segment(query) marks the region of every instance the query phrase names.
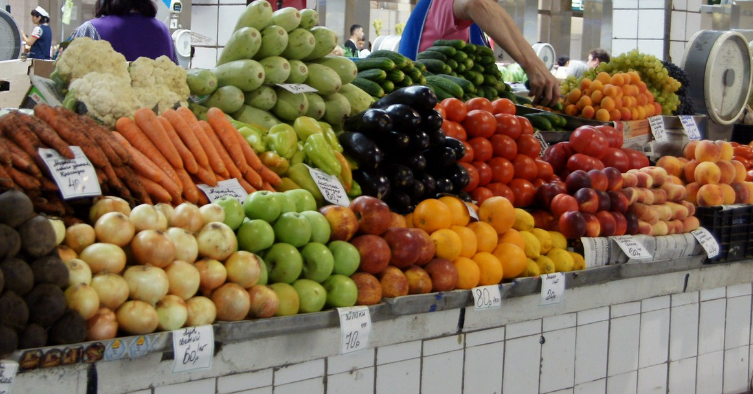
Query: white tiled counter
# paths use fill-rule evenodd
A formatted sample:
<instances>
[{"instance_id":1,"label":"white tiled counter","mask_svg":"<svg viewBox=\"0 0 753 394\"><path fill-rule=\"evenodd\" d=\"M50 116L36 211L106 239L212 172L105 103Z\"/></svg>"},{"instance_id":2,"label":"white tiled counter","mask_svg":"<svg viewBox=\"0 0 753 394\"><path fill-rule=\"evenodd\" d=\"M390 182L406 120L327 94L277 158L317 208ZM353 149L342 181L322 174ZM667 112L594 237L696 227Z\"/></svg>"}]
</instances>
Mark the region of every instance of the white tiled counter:
<instances>
[{"instance_id":1,"label":"white tiled counter","mask_svg":"<svg viewBox=\"0 0 753 394\"><path fill-rule=\"evenodd\" d=\"M195 394L326 393L368 394L543 393L742 393L749 389L752 368L751 307L753 263L743 262L621 280L567 290L563 303L540 308L538 295L503 299L502 309L482 311L466 308L388 318L373 323L370 349L344 356L339 356L339 328L316 329L307 332L222 344L214 357L212 370L172 374L173 361L166 354L153 353L141 358L54 368L18 374L11 393L81 393Z\"/></svg>"}]
</instances>

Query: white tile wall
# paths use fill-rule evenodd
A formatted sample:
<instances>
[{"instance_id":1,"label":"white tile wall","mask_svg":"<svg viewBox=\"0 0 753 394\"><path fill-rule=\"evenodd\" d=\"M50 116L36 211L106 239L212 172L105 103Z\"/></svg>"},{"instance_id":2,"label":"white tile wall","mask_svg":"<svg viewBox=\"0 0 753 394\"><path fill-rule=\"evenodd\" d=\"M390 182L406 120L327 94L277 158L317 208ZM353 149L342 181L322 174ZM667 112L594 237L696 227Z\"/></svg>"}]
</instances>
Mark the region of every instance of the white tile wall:
<instances>
[{"instance_id":1,"label":"white tile wall","mask_svg":"<svg viewBox=\"0 0 753 394\"><path fill-rule=\"evenodd\" d=\"M217 393L220 394L233 393L245 390L253 389L273 385L273 369L267 369L262 371L236 374L218 378L217 387Z\"/></svg>"},{"instance_id":2,"label":"white tile wall","mask_svg":"<svg viewBox=\"0 0 753 394\"><path fill-rule=\"evenodd\" d=\"M601 379L594 381L590 382L581 384L575 386L574 391L575 394L602 394L606 392L606 379Z\"/></svg>"},{"instance_id":3,"label":"white tile wall","mask_svg":"<svg viewBox=\"0 0 753 394\"><path fill-rule=\"evenodd\" d=\"M452 336L424 341L423 346L423 356L425 357L437 354L458 350L463 348L463 343L464 335L454 335Z\"/></svg>"},{"instance_id":4,"label":"white tile wall","mask_svg":"<svg viewBox=\"0 0 753 394\"><path fill-rule=\"evenodd\" d=\"M184 394L189 391L193 394L214 394L216 387L216 379L205 379L203 380L195 381L160 387L156 387L154 390L154 394Z\"/></svg>"},{"instance_id":5,"label":"white tile wall","mask_svg":"<svg viewBox=\"0 0 753 394\"><path fill-rule=\"evenodd\" d=\"M632 371L627 373L608 377L607 380L607 394L637 394L637 379L638 371Z\"/></svg>"},{"instance_id":6,"label":"white tile wall","mask_svg":"<svg viewBox=\"0 0 753 394\"><path fill-rule=\"evenodd\" d=\"M402 392L411 393L417 393L420 389L421 359L412 359L410 360L377 366L376 394L393 394Z\"/></svg>"},{"instance_id":7,"label":"white tile wall","mask_svg":"<svg viewBox=\"0 0 753 394\"><path fill-rule=\"evenodd\" d=\"M612 39L612 54L613 56L628 52L638 47L638 43L637 39ZM638 307L638 314L640 310L640 303L637 303ZM612 309L614 312L614 307Z\"/></svg>"},{"instance_id":8,"label":"white tile wall","mask_svg":"<svg viewBox=\"0 0 753 394\"><path fill-rule=\"evenodd\" d=\"M201 68L210 69L215 67L217 59L217 48L211 48L195 47L195 52L194 57L192 60L192 68Z\"/></svg>"},{"instance_id":9,"label":"white tile wall","mask_svg":"<svg viewBox=\"0 0 753 394\"><path fill-rule=\"evenodd\" d=\"M638 37L638 10L619 10L615 9L613 12L613 21L619 21L619 29L613 29L613 38L625 39Z\"/></svg>"},{"instance_id":10,"label":"white tile wall","mask_svg":"<svg viewBox=\"0 0 753 394\"><path fill-rule=\"evenodd\" d=\"M693 13L689 12L687 15L686 26L686 40L690 40L695 33L700 30L701 22L701 18L700 13ZM691 3L695 1L689 0L689 8Z\"/></svg>"},{"instance_id":11,"label":"white tile wall","mask_svg":"<svg viewBox=\"0 0 753 394\"><path fill-rule=\"evenodd\" d=\"M724 351L709 353L698 356L697 361L696 386L696 394L717 394L722 392L723 382Z\"/></svg>"},{"instance_id":12,"label":"white tile wall","mask_svg":"<svg viewBox=\"0 0 753 394\"><path fill-rule=\"evenodd\" d=\"M696 377L696 357L675 361L669 362L669 381L668 392L672 394L691 394L695 393Z\"/></svg>"},{"instance_id":13,"label":"white tile wall","mask_svg":"<svg viewBox=\"0 0 753 394\"><path fill-rule=\"evenodd\" d=\"M664 59L664 41L660 39L638 39L638 48L639 52L646 54L652 55L662 60Z\"/></svg>"},{"instance_id":14,"label":"white tile wall","mask_svg":"<svg viewBox=\"0 0 753 394\"><path fill-rule=\"evenodd\" d=\"M315 378L282 385L276 385L274 388L274 394L298 394L302 393L311 394L324 394L324 385L323 378L319 377L320 378Z\"/></svg>"},{"instance_id":15,"label":"white tile wall","mask_svg":"<svg viewBox=\"0 0 753 394\"><path fill-rule=\"evenodd\" d=\"M608 376L612 376L625 373L630 371L634 371L638 370L640 322L640 315L634 315L612 320L611 324L608 361Z\"/></svg>"},{"instance_id":16,"label":"white tile wall","mask_svg":"<svg viewBox=\"0 0 753 394\"><path fill-rule=\"evenodd\" d=\"M634 9L638 8L638 0L614 0L613 3L613 8L616 9Z\"/></svg>"},{"instance_id":17,"label":"white tile wall","mask_svg":"<svg viewBox=\"0 0 753 394\"><path fill-rule=\"evenodd\" d=\"M753 289L750 283L744 283L746 284L741 284L727 287L727 297L732 298L746 295L750 295L753 293Z\"/></svg>"},{"instance_id":18,"label":"white tile wall","mask_svg":"<svg viewBox=\"0 0 753 394\"><path fill-rule=\"evenodd\" d=\"M462 391L463 373L463 361L464 355L462 350L455 351L424 357L423 361L422 376L422 385L421 389L423 393L459 393Z\"/></svg>"},{"instance_id":19,"label":"white tile wall","mask_svg":"<svg viewBox=\"0 0 753 394\"><path fill-rule=\"evenodd\" d=\"M218 4L218 0L192 0L192 7L199 4L212 4L216 5ZM192 21L193 23L193 19L192 17Z\"/></svg>"},{"instance_id":20,"label":"white tile wall","mask_svg":"<svg viewBox=\"0 0 753 394\"><path fill-rule=\"evenodd\" d=\"M671 15L670 40L682 41L686 40L685 36L686 30L686 25L687 13L678 11L672 11Z\"/></svg>"},{"instance_id":21,"label":"white tile wall","mask_svg":"<svg viewBox=\"0 0 753 394\"><path fill-rule=\"evenodd\" d=\"M641 314L640 339L639 368L647 367L667 362L668 357L670 318L670 309L664 309Z\"/></svg>"},{"instance_id":22,"label":"white tile wall","mask_svg":"<svg viewBox=\"0 0 753 394\"><path fill-rule=\"evenodd\" d=\"M584 325L601 321L605 321L609 319L610 314L609 307L603 307L601 308L591 309L589 310L578 312L577 317L577 325Z\"/></svg>"},{"instance_id":23,"label":"white tile wall","mask_svg":"<svg viewBox=\"0 0 753 394\"><path fill-rule=\"evenodd\" d=\"M747 295L728 299L727 298L725 336L725 349L736 348L748 344L750 336L751 310L751 296Z\"/></svg>"},{"instance_id":24,"label":"white tile wall","mask_svg":"<svg viewBox=\"0 0 753 394\"><path fill-rule=\"evenodd\" d=\"M719 299L717 300L702 302L700 308L699 333L699 339L698 354L704 354L724 349L724 343L726 299Z\"/></svg>"},{"instance_id":25,"label":"white tile wall","mask_svg":"<svg viewBox=\"0 0 753 394\"><path fill-rule=\"evenodd\" d=\"M686 10L688 1L686 0L674 0L672 5L672 9L677 10Z\"/></svg>"},{"instance_id":26,"label":"white tile wall","mask_svg":"<svg viewBox=\"0 0 753 394\"><path fill-rule=\"evenodd\" d=\"M670 360L676 361L697 355L698 345L698 323L699 319L698 314L698 304L690 304L671 308L670 347L669 345L670 356Z\"/></svg>"},{"instance_id":27,"label":"white tile wall","mask_svg":"<svg viewBox=\"0 0 753 394\"><path fill-rule=\"evenodd\" d=\"M638 39L663 39L665 30L665 12L663 9L657 10L646 10L642 9L638 11Z\"/></svg>"},{"instance_id":28,"label":"white tile wall","mask_svg":"<svg viewBox=\"0 0 753 394\"><path fill-rule=\"evenodd\" d=\"M217 40L219 46L224 46L227 42L232 34L236 24L228 21L235 21L245 8L245 6L236 5L228 6L219 6L219 21L223 21L218 26L218 33Z\"/></svg>"},{"instance_id":29,"label":"white tile wall","mask_svg":"<svg viewBox=\"0 0 753 394\"><path fill-rule=\"evenodd\" d=\"M691 12L699 12L700 8L704 1L700 0L688 0L687 3L687 10Z\"/></svg>"},{"instance_id":30,"label":"white tile wall","mask_svg":"<svg viewBox=\"0 0 753 394\"><path fill-rule=\"evenodd\" d=\"M576 338L576 328L568 328L566 329L543 333L546 342L542 345L540 387L540 392L545 393L563 389L574 385L575 352Z\"/></svg>"},{"instance_id":31,"label":"white tile wall","mask_svg":"<svg viewBox=\"0 0 753 394\"><path fill-rule=\"evenodd\" d=\"M466 334L466 348L497 342L504 341L505 337L505 327L493 328L495 329L484 330Z\"/></svg>"},{"instance_id":32,"label":"white tile wall","mask_svg":"<svg viewBox=\"0 0 753 394\"><path fill-rule=\"evenodd\" d=\"M191 9L191 30L195 33L209 38L211 41L208 45L216 45L218 26L218 6L206 6L194 5Z\"/></svg>"},{"instance_id":33,"label":"white tile wall","mask_svg":"<svg viewBox=\"0 0 753 394\"><path fill-rule=\"evenodd\" d=\"M271 386L267 386L267 387L249 390L244 391L236 393L234 394L273 394L273 387Z\"/></svg>"},{"instance_id":34,"label":"white tile wall","mask_svg":"<svg viewBox=\"0 0 753 394\"><path fill-rule=\"evenodd\" d=\"M707 301L717 299L726 298L726 287L720 287L712 289L704 290L700 291L700 301Z\"/></svg>"},{"instance_id":35,"label":"white tile wall","mask_svg":"<svg viewBox=\"0 0 753 394\"><path fill-rule=\"evenodd\" d=\"M614 305L610 307L611 315L612 319L625 316L633 315L641 313L641 302L629 302L631 303L626 303Z\"/></svg>"},{"instance_id":36,"label":"white tile wall","mask_svg":"<svg viewBox=\"0 0 753 394\"><path fill-rule=\"evenodd\" d=\"M244 5L244 9L245 8L246 0L220 0L220 4L222 5L229 4L239 5L237 4Z\"/></svg>"},{"instance_id":37,"label":"white tile wall","mask_svg":"<svg viewBox=\"0 0 753 394\"><path fill-rule=\"evenodd\" d=\"M508 340L511 339L541 333L542 325L542 320L540 319L530 321L521 323L510 324L506 326L506 337Z\"/></svg>"},{"instance_id":38,"label":"white tile wall","mask_svg":"<svg viewBox=\"0 0 753 394\"><path fill-rule=\"evenodd\" d=\"M693 292L687 292L683 293L675 294L671 296L671 301L672 307L680 306L699 302L699 291Z\"/></svg>"},{"instance_id":39,"label":"white tile wall","mask_svg":"<svg viewBox=\"0 0 753 394\"><path fill-rule=\"evenodd\" d=\"M379 365L384 364L407 360L420 357L422 349L422 341L413 341L405 343L393 345L384 346L377 348L377 362Z\"/></svg>"},{"instance_id":40,"label":"white tile wall","mask_svg":"<svg viewBox=\"0 0 753 394\"><path fill-rule=\"evenodd\" d=\"M325 366L324 359L320 359L293 365L282 367L276 370L274 374L274 382L276 386L318 377L324 376L324 370Z\"/></svg>"},{"instance_id":41,"label":"white tile wall","mask_svg":"<svg viewBox=\"0 0 753 394\"><path fill-rule=\"evenodd\" d=\"M665 363L641 369L638 372L638 381L637 392L643 394L662 394L667 392L667 364Z\"/></svg>"},{"instance_id":42,"label":"white tile wall","mask_svg":"<svg viewBox=\"0 0 753 394\"><path fill-rule=\"evenodd\" d=\"M644 9L664 9L665 4L665 0L640 0L639 3L639 8Z\"/></svg>"},{"instance_id":43,"label":"white tile wall","mask_svg":"<svg viewBox=\"0 0 753 394\"><path fill-rule=\"evenodd\" d=\"M465 393L491 394L501 392L503 376L503 365L505 345L503 341L480 346L470 347L466 348L463 385L463 389ZM470 337L467 343L470 346Z\"/></svg>"},{"instance_id":44,"label":"white tile wall","mask_svg":"<svg viewBox=\"0 0 753 394\"><path fill-rule=\"evenodd\" d=\"M671 61L677 65L681 65L684 57L685 47L686 43L683 41L670 41L670 51L669 55Z\"/></svg>"},{"instance_id":45,"label":"white tile wall","mask_svg":"<svg viewBox=\"0 0 753 394\"><path fill-rule=\"evenodd\" d=\"M656 297L647 299L641 301L641 312L644 313L653 311L663 309L669 308L671 300L670 296L663 296L661 297Z\"/></svg>"},{"instance_id":46,"label":"white tile wall","mask_svg":"<svg viewBox=\"0 0 753 394\"><path fill-rule=\"evenodd\" d=\"M600 322L581 326L578 326L577 331L575 357L575 384L579 384L589 382L606 376L607 370L607 360L609 336L609 321Z\"/></svg>"},{"instance_id":47,"label":"white tile wall","mask_svg":"<svg viewBox=\"0 0 753 394\"><path fill-rule=\"evenodd\" d=\"M511 356L505 358L503 376L507 378L503 380L503 392L522 394L534 394L539 392L539 370L541 350L541 346L539 342L540 335L529 336L506 341L506 353ZM508 334L510 329L508 325Z\"/></svg>"},{"instance_id":48,"label":"white tile wall","mask_svg":"<svg viewBox=\"0 0 753 394\"><path fill-rule=\"evenodd\" d=\"M370 368L358 369L350 372L346 372L328 376L326 394L374 394L374 378L375 368L371 367Z\"/></svg>"},{"instance_id":49,"label":"white tile wall","mask_svg":"<svg viewBox=\"0 0 753 394\"><path fill-rule=\"evenodd\" d=\"M375 353L375 349L371 348L365 350L347 354L330 357L328 358L327 367L327 374L332 375L356 369L360 369L374 366Z\"/></svg>"},{"instance_id":50,"label":"white tile wall","mask_svg":"<svg viewBox=\"0 0 753 394\"><path fill-rule=\"evenodd\" d=\"M565 314L551 317L543 318L543 331L545 332L563 329L573 327L576 325L576 320L577 314L573 313L568 313L570 314Z\"/></svg>"},{"instance_id":51,"label":"white tile wall","mask_svg":"<svg viewBox=\"0 0 753 394\"><path fill-rule=\"evenodd\" d=\"M742 393L748 390L749 347L745 346L732 349L725 350L724 360L723 393Z\"/></svg>"}]
</instances>

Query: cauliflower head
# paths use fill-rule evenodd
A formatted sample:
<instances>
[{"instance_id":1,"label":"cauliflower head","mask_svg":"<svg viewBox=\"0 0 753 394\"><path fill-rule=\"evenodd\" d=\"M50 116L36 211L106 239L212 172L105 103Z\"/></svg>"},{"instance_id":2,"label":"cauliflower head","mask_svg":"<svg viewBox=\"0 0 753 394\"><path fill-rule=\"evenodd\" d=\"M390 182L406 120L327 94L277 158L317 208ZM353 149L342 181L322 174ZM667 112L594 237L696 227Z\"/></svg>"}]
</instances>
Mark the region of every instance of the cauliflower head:
<instances>
[{"instance_id":1,"label":"cauliflower head","mask_svg":"<svg viewBox=\"0 0 753 394\"><path fill-rule=\"evenodd\" d=\"M142 56L131 64L130 71L131 84L143 106L152 108L156 105L160 114L167 109L172 108L178 103L183 106L187 106L187 99L190 93L186 79L186 71L174 63L166 56L162 56L154 60Z\"/></svg>"},{"instance_id":2,"label":"cauliflower head","mask_svg":"<svg viewBox=\"0 0 753 394\"><path fill-rule=\"evenodd\" d=\"M91 72L80 78L76 79L70 84L69 89L76 99L86 104L89 115L101 121L109 127L113 128L117 120L121 117L132 117L136 110L141 106L126 74L126 78L107 73Z\"/></svg>"},{"instance_id":3,"label":"cauliflower head","mask_svg":"<svg viewBox=\"0 0 753 394\"><path fill-rule=\"evenodd\" d=\"M73 40L56 62L56 69L62 81L66 83L70 83L90 73L95 72L105 74L109 74L119 78L128 78L128 68L126 60L124 56L114 50L109 42L104 40L93 40L87 37L80 37Z\"/></svg>"}]
</instances>

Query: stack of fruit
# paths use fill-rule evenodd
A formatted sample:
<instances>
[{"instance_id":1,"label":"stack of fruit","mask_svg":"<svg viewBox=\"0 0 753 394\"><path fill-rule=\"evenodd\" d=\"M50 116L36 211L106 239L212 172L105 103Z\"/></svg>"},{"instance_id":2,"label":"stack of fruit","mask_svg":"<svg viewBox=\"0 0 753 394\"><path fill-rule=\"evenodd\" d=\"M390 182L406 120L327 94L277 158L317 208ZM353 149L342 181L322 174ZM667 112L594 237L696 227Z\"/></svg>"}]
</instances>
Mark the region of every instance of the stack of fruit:
<instances>
[{"instance_id":1,"label":"stack of fruit","mask_svg":"<svg viewBox=\"0 0 753 394\"><path fill-rule=\"evenodd\" d=\"M352 83L366 92L376 99L378 99L392 92L397 88L406 87L414 85L426 85L426 80L424 76L426 68L423 64L415 63L408 58L396 52L388 50L378 50L370 54L367 58L356 62L358 73L357 77Z\"/></svg>"},{"instance_id":2,"label":"stack of fruit","mask_svg":"<svg viewBox=\"0 0 753 394\"><path fill-rule=\"evenodd\" d=\"M641 76L636 72L631 71L626 73L618 72L611 76L606 72L600 72L593 81L587 77L583 77L578 84L567 92L564 99L565 113L572 116L578 116L588 119L595 119L602 122L626 120L638 120L663 113L661 103L655 101L655 96L647 87L646 83L641 80Z\"/></svg>"},{"instance_id":3,"label":"stack of fruit","mask_svg":"<svg viewBox=\"0 0 753 394\"><path fill-rule=\"evenodd\" d=\"M733 148L733 155L732 160L742 163L745 168L747 172L746 181L753 181L753 172L750 170L753 170L753 145L746 145L740 144L736 142L730 142Z\"/></svg>"}]
</instances>

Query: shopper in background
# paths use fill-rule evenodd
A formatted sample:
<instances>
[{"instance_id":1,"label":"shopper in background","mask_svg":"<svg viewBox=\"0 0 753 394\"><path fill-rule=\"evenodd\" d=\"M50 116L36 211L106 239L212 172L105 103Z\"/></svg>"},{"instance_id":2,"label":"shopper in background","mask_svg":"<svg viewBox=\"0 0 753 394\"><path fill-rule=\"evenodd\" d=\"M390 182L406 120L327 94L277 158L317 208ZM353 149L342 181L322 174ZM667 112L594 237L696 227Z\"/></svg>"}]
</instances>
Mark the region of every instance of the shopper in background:
<instances>
[{"instance_id":1,"label":"shopper in background","mask_svg":"<svg viewBox=\"0 0 753 394\"><path fill-rule=\"evenodd\" d=\"M610 57L609 53L605 50L600 48L597 48L590 51L586 65L590 68L594 68L601 63L607 63L610 61Z\"/></svg>"},{"instance_id":2,"label":"shopper in background","mask_svg":"<svg viewBox=\"0 0 753 394\"><path fill-rule=\"evenodd\" d=\"M530 93L534 98L534 103L554 106L560 98L560 88L559 83L546 66L536 55L531 46L525 39L507 12L494 0L420 0L412 12L401 37L399 52L412 59L439 39L459 39L479 45L489 45L483 33L488 35L523 68L528 76L530 87Z\"/></svg>"},{"instance_id":3,"label":"shopper in background","mask_svg":"<svg viewBox=\"0 0 753 394\"><path fill-rule=\"evenodd\" d=\"M23 41L30 47L28 58L49 60L51 55L52 33L51 29L49 26L49 13L38 5L34 10L31 11L31 18L35 26L30 36L28 36L22 32Z\"/></svg>"},{"instance_id":4,"label":"shopper in background","mask_svg":"<svg viewBox=\"0 0 753 394\"><path fill-rule=\"evenodd\" d=\"M353 24L350 29L350 36L348 40L344 44L346 50L349 49L352 54L357 57L360 50L358 43L359 41L363 41L364 34L362 26L357 24Z\"/></svg>"},{"instance_id":5,"label":"shopper in background","mask_svg":"<svg viewBox=\"0 0 753 394\"><path fill-rule=\"evenodd\" d=\"M568 56L561 56L558 58L557 65L558 67L562 67L567 66L570 60Z\"/></svg>"},{"instance_id":6,"label":"shopper in background","mask_svg":"<svg viewBox=\"0 0 753 394\"><path fill-rule=\"evenodd\" d=\"M572 76L578 79L590 68L585 62L573 60L568 62L567 72L566 76L568 77Z\"/></svg>"},{"instance_id":7,"label":"shopper in background","mask_svg":"<svg viewBox=\"0 0 753 394\"><path fill-rule=\"evenodd\" d=\"M170 33L166 25L162 22L156 19L157 9L152 0L98 0L96 4L95 13L96 18L86 22L77 28L72 37L89 37L96 40L105 40L111 43L114 50L123 54L128 61L133 61L140 57L155 59L163 55L167 56L177 63L177 58Z\"/></svg>"}]
</instances>

